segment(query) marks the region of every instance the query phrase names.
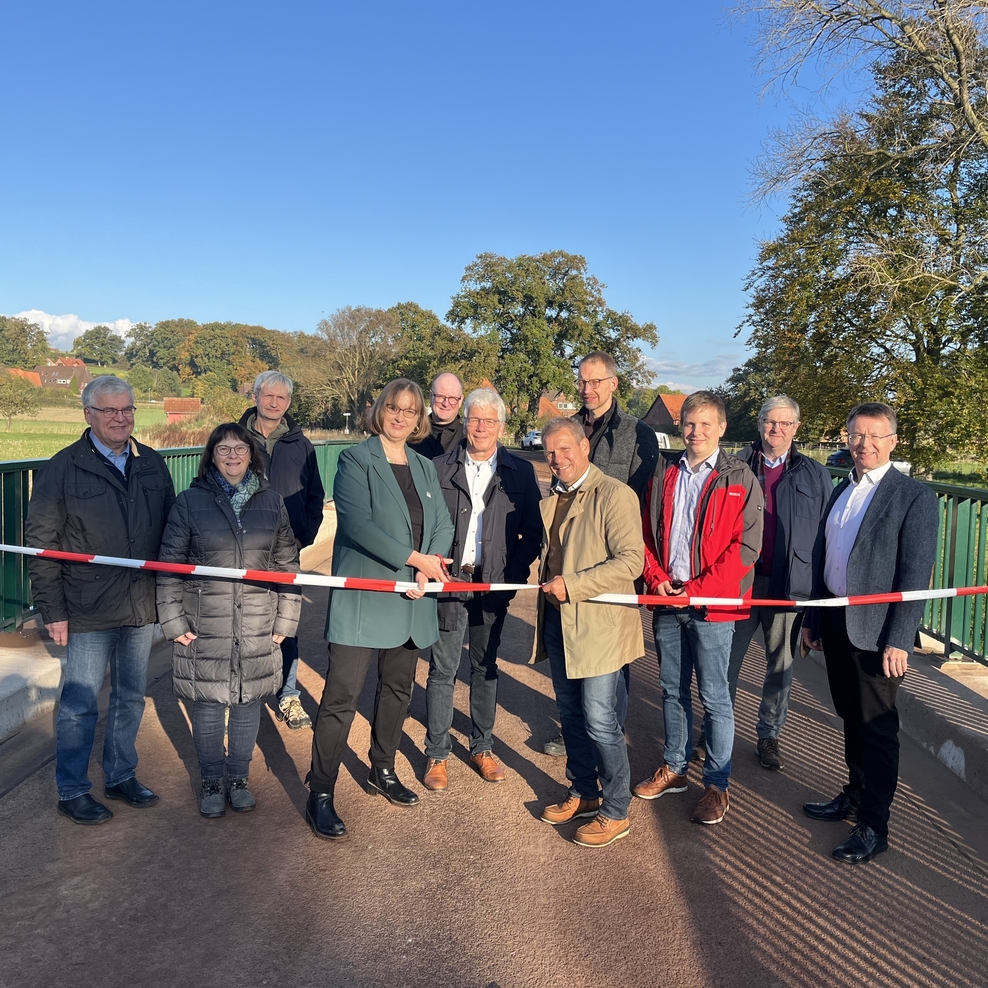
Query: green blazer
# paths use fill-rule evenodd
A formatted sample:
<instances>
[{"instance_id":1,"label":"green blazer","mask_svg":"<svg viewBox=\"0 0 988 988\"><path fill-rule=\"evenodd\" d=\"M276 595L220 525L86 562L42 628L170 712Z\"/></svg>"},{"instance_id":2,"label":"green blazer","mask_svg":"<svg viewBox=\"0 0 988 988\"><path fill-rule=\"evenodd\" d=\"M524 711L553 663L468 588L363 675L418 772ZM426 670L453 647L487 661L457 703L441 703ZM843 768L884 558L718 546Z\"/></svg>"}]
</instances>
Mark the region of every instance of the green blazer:
<instances>
[{"instance_id":1,"label":"green blazer","mask_svg":"<svg viewBox=\"0 0 988 988\"><path fill-rule=\"evenodd\" d=\"M374 436L344 451L339 458L333 493L337 522L332 564L332 575L404 581L414 581L414 570L405 563L413 547L411 522L406 503L378 437ZM330 591L325 638L336 644L377 648L396 648L410 639L422 649L439 640L436 599L428 596L414 601L397 593L335 589ZM407 447L408 464L423 508L422 553L448 555L454 531L433 463Z\"/></svg>"}]
</instances>

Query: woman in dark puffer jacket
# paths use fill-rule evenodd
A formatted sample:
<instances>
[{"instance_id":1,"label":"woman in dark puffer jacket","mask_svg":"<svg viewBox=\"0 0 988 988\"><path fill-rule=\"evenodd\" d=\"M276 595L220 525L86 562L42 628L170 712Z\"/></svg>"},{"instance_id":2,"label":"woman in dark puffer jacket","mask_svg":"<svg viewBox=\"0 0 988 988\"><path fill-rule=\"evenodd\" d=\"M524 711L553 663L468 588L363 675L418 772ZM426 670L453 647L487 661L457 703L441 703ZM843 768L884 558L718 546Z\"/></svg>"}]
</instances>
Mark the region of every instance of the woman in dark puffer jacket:
<instances>
[{"instance_id":1,"label":"woman in dark puffer jacket","mask_svg":"<svg viewBox=\"0 0 988 988\"><path fill-rule=\"evenodd\" d=\"M175 695L188 702L202 782L200 813L207 818L223 816L227 798L234 811L251 811L256 804L246 781L260 722L261 700L278 692L282 677L281 640L296 633L301 599L297 588L280 584L201 577L183 577L160 573L157 584L158 616L165 635L174 640L173 681ZM163 561L256 570L297 571L299 560L294 536L282 497L268 488L259 451L242 425L231 423L218 426L210 436L202 456L196 480L176 500L163 535L159 559ZM224 745L224 734L229 731L228 751Z\"/></svg>"}]
</instances>

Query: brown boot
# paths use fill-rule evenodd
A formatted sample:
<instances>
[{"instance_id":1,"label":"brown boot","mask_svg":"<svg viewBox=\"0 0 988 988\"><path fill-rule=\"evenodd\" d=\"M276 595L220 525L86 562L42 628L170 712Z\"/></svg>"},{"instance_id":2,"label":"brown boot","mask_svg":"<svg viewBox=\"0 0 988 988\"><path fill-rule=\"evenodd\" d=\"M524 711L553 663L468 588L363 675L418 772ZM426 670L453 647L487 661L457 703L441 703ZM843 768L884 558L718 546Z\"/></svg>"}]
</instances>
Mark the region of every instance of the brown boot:
<instances>
[{"instance_id":1,"label":"brown boot","mask_svg":"<svg viewBox=\"0 0 988 988\"><path fill-rule=\"evenodd\" d=\"M484 780L493 783L502 782L505 778L505 771L502 765L489 749L470 756L470 761Z\"/></svg>"},{"instance_id":2,"label":"brown boot","mask_svg":"<svg viewBox=\"0 0 988 988\"><path fill-rule=\"evenodd\" d=\"M628 818L616 820L605 817L598 814L592 822L583 825L577 829L573 842L586 847L604 847L630 834L630 827Z\"/></svg>"},{"instance_id":3,"label":"brown boot","mask_svg":"<svg viewBox=\"0 0 988 988\"><path fill-rule=\"evenodd\" d=\"M564 802L546 807L541 816L542 821L554 825L566 823L577 818L596 816L601 803L601 799L585 799L570 794Z\"/></svg>"},{"instance_id":4,"label":"brown boot","mask_svg":"<svg viewBox=\"0 0 988 988\"><path fill-rule=\"evenodd\" d=\"M640 783L634 787L632 791L634 795L640 798L649 800L657 798L668 793L681 793L687 791L687 775L676 775L667 765L663 764L655 772L651 778Z\"/></svg>"},{"instance_id":5,"label":"brown boot","mask_svg":"<svg viewBox=\"0 0 988 988\"><path fill-rule=\"evenodd\" d=\"M693 822L710 825L721 823L729 808L729 797L727 791L722 791L711 785L705 788L703 795L697 804L692 817Z\"/></svg>"},{"instance_id":6,"label":"brown boot","mask_svg":"<svg viewBox=\"0 0 988 988\"><path fill-rule=\"evenodd\" d=\"M427 789L434 791L441 791L447 789L448 785L447 765L445 760L428 759L425 774L423 778L423 783Z\"/></svg>"}]
</instances>

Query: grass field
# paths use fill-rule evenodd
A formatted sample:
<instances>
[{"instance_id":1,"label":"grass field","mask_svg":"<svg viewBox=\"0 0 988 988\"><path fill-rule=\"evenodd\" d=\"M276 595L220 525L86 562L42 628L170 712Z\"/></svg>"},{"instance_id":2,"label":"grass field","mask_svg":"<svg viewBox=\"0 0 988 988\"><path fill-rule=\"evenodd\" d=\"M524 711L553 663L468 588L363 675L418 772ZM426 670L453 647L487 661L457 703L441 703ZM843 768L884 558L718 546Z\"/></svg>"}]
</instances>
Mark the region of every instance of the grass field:
<instances>
[{"instance_id":1,"label":"grass field","mask_svg":"<svg viewBox=\"0 0 988 988\"><path fill-rule=\"evenodd\" d=\"M6 423L0 423L0 461L47 458L79 438L86 426L82 408L78 407L48 407L31 416L19 416L12 421L10 431L4 431ZM136 415L136 430L165 421L165 413L160 405L145 405L139 405Z\"/></svg>"}]
</instances>

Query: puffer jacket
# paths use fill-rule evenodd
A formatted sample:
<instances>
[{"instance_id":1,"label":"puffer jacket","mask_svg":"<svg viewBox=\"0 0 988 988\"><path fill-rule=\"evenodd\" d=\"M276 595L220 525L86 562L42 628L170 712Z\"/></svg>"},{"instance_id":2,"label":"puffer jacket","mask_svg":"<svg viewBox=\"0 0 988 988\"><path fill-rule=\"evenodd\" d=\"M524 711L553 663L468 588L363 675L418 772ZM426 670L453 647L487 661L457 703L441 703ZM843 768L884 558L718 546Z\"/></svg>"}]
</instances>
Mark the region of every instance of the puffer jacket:
<instances>
[{"instance_id":1,"label":"puffer jacket","mask_svg":"<svg viewBox=\"0 0 988 988\"><path fill-rule=\"evenodd\" d=\"M691 578L684 587L687 596L750 599L754 580L754 565L761 551L764 519L764 499L756 477L740 459L721 450L700 495L691 546ZM661 451L654 479L648 489L643 520L645 551L644 580L647 592L653 592L660 583L670 579L670 535L680 458L684 455L677 451ZM751 610L746 608L711 607L706 610L705 619L709 621L735 621L745 618Z\"/></svg>"},{"instance_id":2,"label":"puffer jacket","mask_svg":"<svg viewBox=\"0 0 988 988\"><path fill-rule=\"evenodd\" d=\"M273 642L272 635L294 636L297 628L301 599L298 588L281 584L200 577L182 577L159 573L157 587L158 616L165 635L172 640L190 631L198 637L188 645L173 644L173 689L181 699L229 704L246 703L275 694L282 684L282 657L280 647ZM214 479L197 479L176 500L162 538L159 560L211 566L292 572L298 570L298 553L288 514L281 496L270 489L265 481L244 507L239 523L229 499Z\"/></svg>"}]
</instances>

